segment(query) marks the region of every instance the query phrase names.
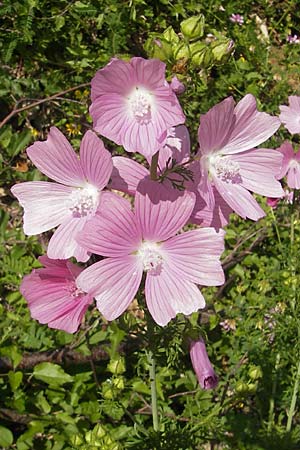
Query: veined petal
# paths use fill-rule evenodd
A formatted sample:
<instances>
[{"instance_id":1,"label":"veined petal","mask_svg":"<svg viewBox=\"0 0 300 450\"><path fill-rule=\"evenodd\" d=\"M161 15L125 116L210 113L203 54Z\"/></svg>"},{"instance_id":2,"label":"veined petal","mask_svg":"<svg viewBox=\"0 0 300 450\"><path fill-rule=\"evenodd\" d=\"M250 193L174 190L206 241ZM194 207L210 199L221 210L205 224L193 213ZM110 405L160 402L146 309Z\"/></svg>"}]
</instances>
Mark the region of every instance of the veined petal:
<instances>
[{"instance_id":1,"label":"veined petal","mask_svg":"<svg viewBox=\"0 0 300 450\"><path fill-rule=\"evenodd\" d=\"M145 167L133 160L129 158L121 157L113 157L112 160L113 164L113 168L111 176L111 181L109 185L110 189L114 189L133 195L135 195L138 183L144 178L149 175L149 171Z\"/></svg>"},{"instance_id":2,"label":"veined petal","mask_svg":"<svg viewBox=\"0 0 300 450\"><path fill-rule=\"evenodd\" d=\"M157 324L164 326L173 318L175 317L177 313L190 314L205 306L205 301L198 287L193 283L181 277L181 274L175 269L171 268L165 260L162 269L160 275L151 274L151 272L147 272L145 287L145 292L146 302L150 313Z\"/></svg>"},{"instance_id":3,"label":"veined petal","mask_svg":"<svg viewBox=\"0 0 300 450\"><path fill-rule=\"evenodd\" d=\"M90 292L93 292L97 301L97 307L107 320L112 320L120 316L126 309L133 300L141 282L143 271L143 267L139 260L136 256L130 255L117 258L107 258L89 267L80 274L77 280L78 286L85 290L85 286L89 286Z\"/></svg>"},{"instance_id":4,"label":"veined petal","mask_svg":"<svg viewBox=\"0 0 300 450\"><path fill-rule=\"evenodd\" d=\"M300 96L289 96L289 106L283 105L279 107L281 112L279 116L280 121L281 121L291 134L295 134L300 133Z\"/></svg>"},{"instance_id":5,"label":"veined petal","mask_svg":"<svg viewBox=\"0 0 300 450\"><path fill-rule=\"evenodd\" d=\"M235 126L225 146L222 147L222 154L232 154L237 153L254 148L255 147L268 139L276 132L280 125L280 122L278 118L257 110L256 101L255 97L251 94L247 94L237 105L234 110L234 114L236 118Z\"/></svg>"},{"instance_id":6,"label":"veined petal","mask_svg":"<svg viewBox=\"0 0 300 450\"><path fill-rule=\"evenodd\" d=\"M287 173L289 168L290 161L296 157L295 153L294 152L293 147L291 143L287 141L286 141L278 148L278 152L279 150L283 156L282 164L281 169L277 175L277 179L279 180L283 178Z\"/></svg>"},{"instance_id":7,"label":"veined petal","mask_svg":"<svg viewBox=\"0 0 300 450\"><path fill-rule=\"evenodd\" d=\"M207 154L222 149L227 143L231 134L235 124L234 109L234 101L232 97L229 97L224 100L210 109L207 113L201 116L200 125L198 132L198 136L201 154Z\"/></svg>"},{"instance_id":8,"label":"veined petal","mask_svg":"<svg viewBox=\"0 0 300 450\"><path fill-rule=\"evenodd\" d=\"M111 175L112 169L112 157L108 150L105 149L103 142L96 134L89 130L85 134L81 142L80 151L80 162L87 181L95 186L101 191L107 184Z\"/></svg>"},{"instance_id":9,"label":"veined petal","mask_svg":"<svg viewBox=\"0 0 300 450\"><path fill-rule=\"evenodd\" d=\"M255 221L265 216L265 213L250 193L249 191L239 184L227 183L220 180L216 177L214 177L214 182L215 186L219 193L232 209L239 215L246 220L247 217Z\"/></svg>"},{"instance_id":10,"label":"veined petal","mask_svg":"<svg viewBox=\"0 0 300 450\"><path fill-rule=\"evenodd\" d=\"M50 178L60 183L75 187L81 186L86 181L78 158L75 152L66 138L56 127L51 127L46 141L37 141L27 149L27 154L31 160L39 170Z\"/></svg>"},{"instance_id":11,"label":"veined petal","mask_svg":"<svg viewBox=\"0 0 300 450\"><path fill-rule=\"evenodd\" d=\"M141 234L137 225L135 217L131 209L130 203L123 198L117 196L111 197L110 206L106 208L101 208L100 213L90 220L87 227L78 237L78 243L91 252L104 256L110 256L114 257L126 255L136 251L142 239Z\"/></svg>"},{"instance_id":12,"label":"veined petal","mask_svg":"<svg viewBox=\"0 0 300 450\"><path fill-rule=\"evenodd\" d=\"M90 255L87 250L78 244L77 240L76 240L80 233L83 232L84 228L88 222L88 219L86 217L78 218L68 217L58 228L54 233L49 242L48 247L47 254L49 258L58 259L67 259L74 256L77 260L81 262L85 262L89 259Z\"/></svg>"},{"instance_id":13,"label":"veined petal","mask_svg":"<svg viewBox=\"0 0 300 450\"><path fill-rule=\"evenodd\" d=\"M17 184L12 187L11 191L16 196L24 210L24 232L28 235L35 235L51 229L63 222L67 217L71 216L69 198L72 192L72 188L55 183L34 181L32 182L26 182Z\"/></svg>"},{"instance_id":14,"label":"veined petal","mask_svg":"<svg viewBox=\"0 0 300 450\"><path fill-rule=\"evenodd\" d=\"M285 195L280 183L275 178L280 171L283 158L282 154L276 150L259 148L261 149L254 149L234 155L232 157L233 161L237 162L240 166L239 173L242 178L241 185L247 189L258 194L275 198Z\"/></svg>"},{"instance_id":15,"label":"veined petal","mask_svg":"<svg viewBox=\"0 0 300 450\"><path fill-rule=\"evenodd\" d=\"M219 193L213 185L214 207L212 208L208 206L199 193L196 196L196 201L194 209L189 222L205 227L213 227L218 230L218 229L222 228L228 224L230 214L233 212L232 208L229 206Z\"/></svg>"},{"instance_id":16,"label":"veined petal","mask_svg":"<svg viewBox=\"0 0 300 450\"><path fill-rule=\"evenodd\" d=\"M161 244L161 248L165 251L168 256L168 262L173 269L183 278L191 282L203 285L210 286L222 285L224 282L224 275L220 261L220 257L224 249L224 230L217 231L212 228L203 228L186 232L171 238Z\"/></svg>"},{"instance_id":17,"label":"veined petal","mask_svg":"<svg viewBox=\"0 0 300 450\"><path fill-rule=\"evenodd\" d=\"M178 165L179 164L188 160L190 156L190 139L188 130L185 125L179 125L170 129L169 129L165 145L160 149L159 154L159 159L158 163L161 173L166 167L167 162L171 163L174 159Z\"/></svg>"},{"instance_id":18,"label":"veined petal","mask_svg":"<svg viewBox=\"0 0 300 450\"><path fill-rule=\"evenodd\" d=\"M195 203L195 196L192 192L184 191L184 192L169 188L162 184L148 179L144 179L139 183L135 199L135 212L144 239L150 241L163 241L174 235L186 224L190 217Z\"/></svg>"}]
</instances>

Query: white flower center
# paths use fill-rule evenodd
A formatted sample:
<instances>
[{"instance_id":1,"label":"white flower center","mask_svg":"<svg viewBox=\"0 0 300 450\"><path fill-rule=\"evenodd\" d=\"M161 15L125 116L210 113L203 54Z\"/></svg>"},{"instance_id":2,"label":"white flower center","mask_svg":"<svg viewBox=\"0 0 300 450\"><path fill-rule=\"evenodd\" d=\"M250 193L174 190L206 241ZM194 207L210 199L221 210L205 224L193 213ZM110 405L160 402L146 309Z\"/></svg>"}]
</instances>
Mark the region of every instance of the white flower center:
<instances>
[{"instance_id":1,"label":"white flower center","mask_svg":"<svg viewBox=\"0 0 300 450\"><path fill-rule=\"evenodd\" d=\"M227 156L220 155L216 154L218 155L213 155L209 158L210 168L212 168L215 175L223 181L223 182L236 184L242 181L240 174L240 167L238 162L234 161Z\"/></svg>"},{"instance_id":2,"label":"white flower center","mask_svg":"<svg viewBox=\"0 0 300 450\"><path fill-rule=\"evenodd\" d=\"M70 296L74 299L76 299L80 297L85 294L79 287L77 287L76 283L74 281L70 281L70 283L68 285L68 291Z\"/></svg>"},{"instance_id":3,"label":"white flower center","mask_svg":"<svg viewBox=\"0 0 300 450\"><path fill-rule=\"evenodd\" d=\"M133 91L130 94L128 99L129 107L133 117L135 118L138 123L143 124L148 124L151 120L151 109L153 106L153 101L152 96L150 92L141 87L135 87Z\"/></svg>"},{"instance_id":4,"label":"white flower center","mask_svg":"<svg viewBox=\"0 0 300 450\"><path fill-rule=\"evenodd\" d=\"M163 257L158 243L154 242L144 241L141 245L138 251L138 257L142 260L144 271L149 272L155 274L159 274L161 270L163 261Z\"/></svg>"},{"instance_id":5,"label":"white flower center","mask_svg":"<svg viewBox=\"0 0 300 450\"><path fill-rule=\"evenodd\" d=\"M299 162L295 159L291 159L289 163L289 169L297 169L299 165ZM300 123L300 120L299 121Z\"/></svg>"},{"instance_id":6,"label":"white flower center","mask_svg":"<svg viewBox=\"0 0 300 450\"><path fill-rule=\"evenodd\" d=\"M100 193L96 187L88 184L83 188L78 188L73 191L70 198L70 209L74 217L84 217L90 215L94 215L96 211L97 207L99 203Z\"/></svg>"}]
</instances>

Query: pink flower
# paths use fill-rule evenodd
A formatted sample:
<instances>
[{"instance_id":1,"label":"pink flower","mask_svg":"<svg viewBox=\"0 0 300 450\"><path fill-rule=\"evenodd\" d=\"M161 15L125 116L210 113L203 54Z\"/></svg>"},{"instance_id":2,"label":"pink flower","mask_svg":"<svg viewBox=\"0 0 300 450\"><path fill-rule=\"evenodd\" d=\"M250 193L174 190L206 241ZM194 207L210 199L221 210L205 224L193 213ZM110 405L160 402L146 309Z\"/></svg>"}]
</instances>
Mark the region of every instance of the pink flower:
<instances>
[{"instance_id":1,"label":"pink flower","mask_svg":"<svg viewBox=\"0 0 300 450\"><path fill-rule=\"evenodd\" d=\"M281 168L282 156L278 150L253 148L270 137L279 128L279 119L265 113L257 111L255 98L249 93L235 106L233 98L229 97L209 110L209 112L202 117L198 133L200 147L198 157L200 162L194 165L195 178L199 178L198 191L203 200L199 202L199 211L195 208L192 219L202 221L203 225L213 225L217 222L223 225L229 211L232 210L242 217L257 220L266 214L249 192L250 191L269 197L279 197L283 195L282 187L275 177ZM206 202L207 208L203 207Z\"/></svg>"},{"instance_id":2,"label":"pink flower","mask_svg":"<svg viewBox=\"0 0 300 450\"><path fill-rule=\"evenodd\" d=\"M242 15L238 14L234 14L234 12L230 17L230 21L234 23L236 23L240 25L242 25L244 23L244 19Z\"/></svg>"},{"instance_id":3,"label":"pink flower","mask_svg":"<svg viewBox=\"0 0 300 450\"><path fill-rule=\"evenodd\" d=\"M299 39L298 35L294 34L295 35L288 35L287 38L287 42L291 44L296 44L300 43L300 39Z\"/></svg>"},{"instance_id":4,"label":"pink flower","mask_svg":"<svg viewBox=\"0 0 300 450\"><path fill-rule=\"evenodd\" d=\"M285 141L278 150L282 153L283 157L283 163L280 171L277 175L277 179L281 179L287 175L287 183L289 188L294 189L300 189L300 151L295 153L291 144L287 141Z\"/></svg>"},{"instance_id":5,"label":"pink flower","mask_svg":"<svg viewBox=\"0 0 300 450\"><path fill-rule=\"evenodd\" d=\"M277 207L278 203L283 201L284 203L288 204L292 204L294 195L293 191L289 191L287 188L284 192L284 196L283 196L279 198L267 198L267 205L274 209Z\"/></svg>"},{"instance_id":6,"label":"pink flower","mask_svg":"<svg viewBox=\"0 0 300 450\"><path fill-rule=\"evenodd\" d=\"M20 291L27 301L32 317L43 324L48 324L49 327L63 330L70 333L74 333L78 328L89 305L92 302L93 298L90 294L81 290L77 284L77 278L82 269L75 265L67 261L57 260L51 260L46 256L38 258L45 268L36 269L29 275L25 276L21 285Z\"/></svg>"},{"instance_id":7,"label":"pink flower","mask_svg":"<svg viewBox=\"0 0 300 450\"><path fill-rule=\"evenodd\" d=\"M225 280L219 257L223 250L223 232L218 233L212 228L193 230L177 235L176 234L187 222L193 209L195 200L192 193L167 189L162 184L145 179L140 182L135 198L135 212L131 211L130 203L126 199L119 198L111 202L111 209L107 207L100 221L96 216L89 224L89 228L78 237L79 242L89 251L107 257L99 262L87 268L78 278L79 286L84 290L91 289L97 301L98 308L107 320L112 320L121 315L135 297L145 271L145 297L150 314L158 324L164 326L178 313L189 314L205 306L205 301L196 284L207 285L221 285Z\"/></svg>"},{"instance_id":8,"label":"pink flower","mask_svg":"<svg viewBox=\"0 0 300 450\"><path fill-rule=\"evenodd\" d=\"M289 96L289 106L283 105L279 107L281 112L279 118L282 123L288 130L291 134L295 134L300 133L300 96Z\"/></svg>"},{"instance_id":9,"label":"pink flower","mask_svg":"<svg viewBox=\"0 0 300 450\"><path fill-rule=\"evenodd\" d=\"M88 131L83 138L80 149L80 160L63 134L57 128L52 127L46 141L42 142L38 141L27 149L27 154L40 171L58 183L39 181L27 182L14 185L11 190L24 208L24 232L28 235L35 235L46 231L60 225L50 240L47 254L50 258L59 259L65 259L74 256L80 261L86 261L89 257L88 252L79 245L75 239L77 235L91 218L95 215L104 196L111 193L100 193L108 182L112 171L112 159L110 154L104 147L103 143L92 131Z\"/></svg>"},{"instance_id":10,"label":"pink flower","mask_svg":"<svg viewBox=\"0 0 300 450\"><path fill-rule=\"evenodd\" d=\"M218 378L215 373L207 354L205 343L201 337L198 341L191 342L190 349L190 355L193 367L199 382L200 386L204 389L212 389L218 386Z\"/></svg>"},{"instance_id":11,"label":"pink flower","mask_svg":"<svg viewBox=\"0 0 300 450\"><path fill-rule=\"evenodd\" d=\"M156 59L146 60L136 56L128 62L114 58L107 66L97 72L92 81L92 88L91 92L92 104L90 108L90 113L93 119L95 130L119 145L123 145L128 152L139 152L150 158L162 145L162 135L171 127L183 123L185 118L176 96L165 79L165 64Z\"/></svg>"}]
</instances>

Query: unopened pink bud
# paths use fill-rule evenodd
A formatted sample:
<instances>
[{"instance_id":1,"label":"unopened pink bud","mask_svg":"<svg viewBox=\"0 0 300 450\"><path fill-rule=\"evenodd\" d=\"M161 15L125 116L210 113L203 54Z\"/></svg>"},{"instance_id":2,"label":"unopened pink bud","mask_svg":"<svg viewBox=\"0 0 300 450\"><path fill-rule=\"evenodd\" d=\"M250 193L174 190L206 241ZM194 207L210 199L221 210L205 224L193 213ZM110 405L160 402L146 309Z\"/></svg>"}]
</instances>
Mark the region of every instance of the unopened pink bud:
<instances>
[{"instance_id":1,"label":"unopened pink bud","mask_svg":"<svg viewBox=\"0 0 300 450\"><path fill-rule=\"evenodd\" d=\"M183 83L176 77L178 76L173 76L173 77L170 84L171 89L175 92L175 94L179 95L185 92L185 87Z\"/></svg>"},{"instance_id":2,"label":"unopened pink bud","mask_svg":"<svg viewBox=\"0 0 300 450\"><path fill-rule=\"evenodd\" d=\"M193 367L199 382L199 383L203 389L211 389L215 388L218 384L218 378L214 371L214 370L208 357L205 344L202 338L196 341L192 341L190 347L190 355Z\"/></svg>"}]
</instances>

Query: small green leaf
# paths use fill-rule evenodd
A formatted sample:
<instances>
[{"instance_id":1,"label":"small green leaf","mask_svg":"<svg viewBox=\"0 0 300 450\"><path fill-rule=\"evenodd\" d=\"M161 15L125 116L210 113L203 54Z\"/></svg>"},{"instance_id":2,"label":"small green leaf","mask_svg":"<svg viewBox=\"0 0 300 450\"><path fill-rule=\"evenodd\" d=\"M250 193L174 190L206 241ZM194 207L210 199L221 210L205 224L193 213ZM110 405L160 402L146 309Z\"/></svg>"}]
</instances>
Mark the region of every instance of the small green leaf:
<instances>
[{"instance_id":1,"label":"small green leaf","mask_svg":"<svg viewBox=\"0 0 300 450\"><path fill-rule=\"evenodd\" d=\"M8 376L10 385L13 392L14 392L17 390L21 383L23 378L23 373L19 371L17 372L9 371Z\"/></svg>"},{"instance_id":2,"label":"small green leaf","mask_svg":"<svg viewBox=\"0 0 300 450\"><path fill-rule=\"evenodd\" d=\"M0 425L0 446L4 448L9 447L13 442L13 435L11 431L5 427L4 427Z\"/></svg>"},{"instance_id":3,"label":"small green leaf","mask_svg":"<svg viewBox=\"0 0 300 450\"><path fill-rule=\"evenodd\" d=\"M37 379L43 381L48 384L56 386L73 381L73 377L66 373L59 365L47 362L37 364L34 369L33 376Z\"/></svg>"}]
</instances>

